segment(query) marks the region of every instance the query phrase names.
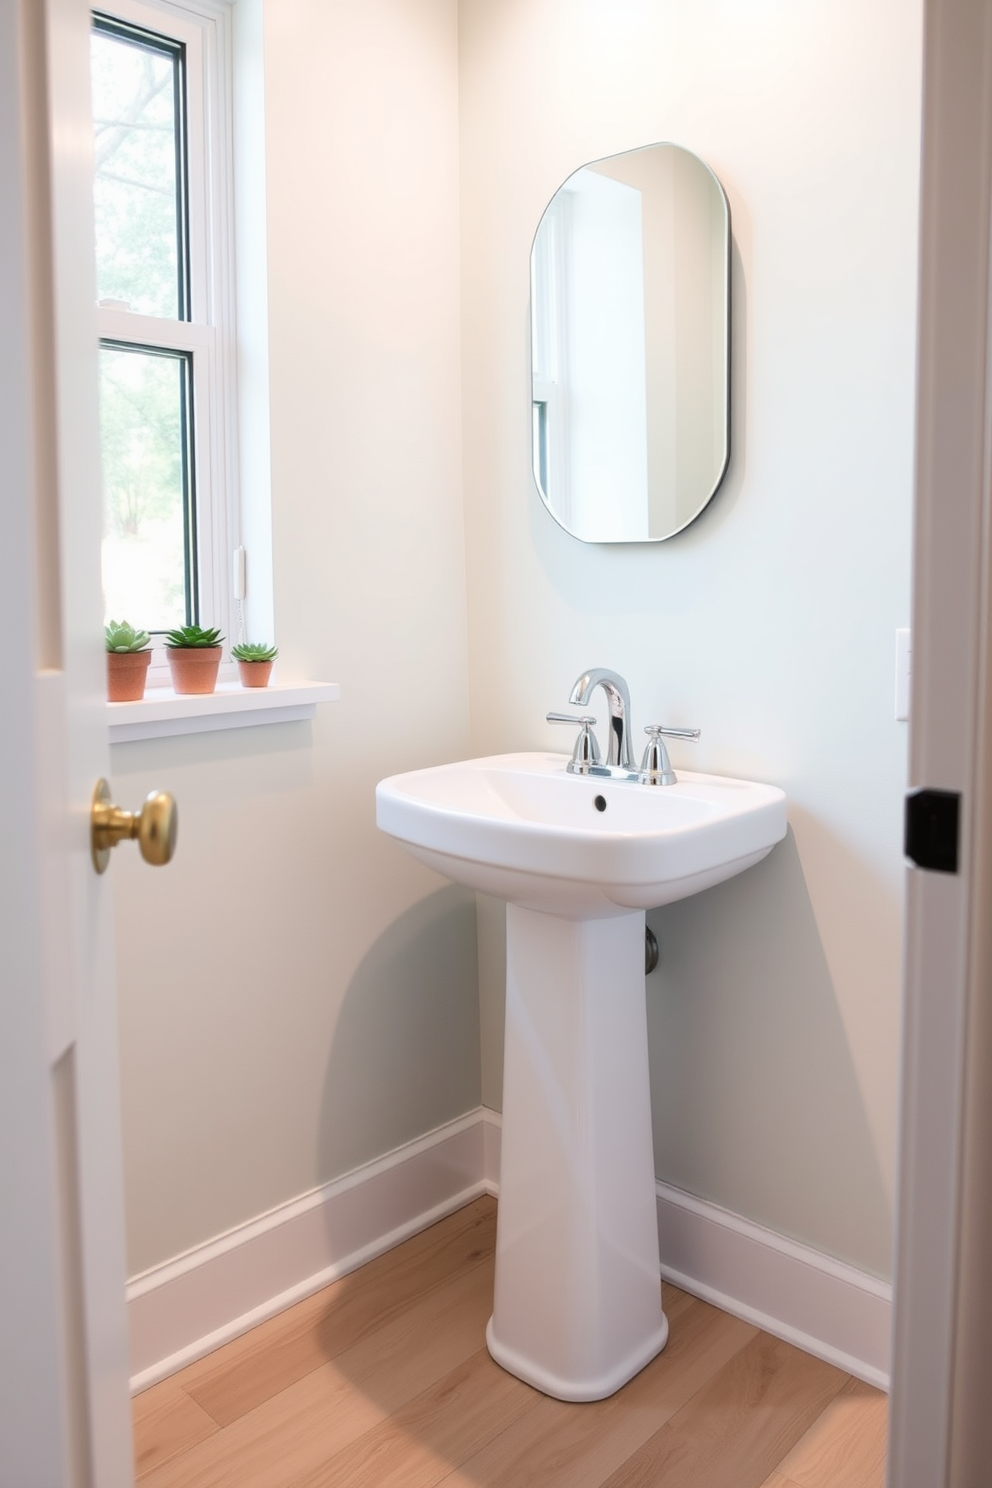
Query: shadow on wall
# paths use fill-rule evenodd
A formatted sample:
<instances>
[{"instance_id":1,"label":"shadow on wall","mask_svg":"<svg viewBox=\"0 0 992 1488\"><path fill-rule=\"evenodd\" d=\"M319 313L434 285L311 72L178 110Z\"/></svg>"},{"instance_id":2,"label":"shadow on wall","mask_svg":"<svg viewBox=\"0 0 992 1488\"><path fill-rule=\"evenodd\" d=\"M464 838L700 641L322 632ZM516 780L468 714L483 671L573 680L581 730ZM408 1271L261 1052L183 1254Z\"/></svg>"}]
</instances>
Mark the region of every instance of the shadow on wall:
<instances>
[{"instance_id":1,"label":"shadow on wall","mask_svg":"<svg viewBox=\"0 0 992 1488\"><path fill-rule=\"evenodd\" d=\"M317 1171L331 1178L380 1156L479 1105L481 1094L475 895L453 885L429 895L394 920L363 957L346 990L333 1035L321 1109Z\"/></svg>"},{"instance_id":2,"label":"shadow on wall","mask_svg":"<svg viewBox=\"0 0 992 1488\"><path fill-rule=\"evenodd\" d=\"M892 1219L870 1127L792 831L760 865L706 893L649 913L661 949L659 969L648 981L648 1024L652 1079L655 1159L658 1178L875 1274L889 1276Z\"/></svg>"}]
</instances>

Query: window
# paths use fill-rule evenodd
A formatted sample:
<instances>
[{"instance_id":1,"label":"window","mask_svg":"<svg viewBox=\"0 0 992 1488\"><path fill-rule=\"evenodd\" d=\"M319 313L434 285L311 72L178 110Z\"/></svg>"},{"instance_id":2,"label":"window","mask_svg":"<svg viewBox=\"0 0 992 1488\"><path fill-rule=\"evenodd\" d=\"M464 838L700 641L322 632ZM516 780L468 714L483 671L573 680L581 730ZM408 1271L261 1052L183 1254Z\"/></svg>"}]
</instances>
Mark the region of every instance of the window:
<instances>
[{"instance_id":1,"label":"window","mask_svg":"<svg viewBox=\"0 0 992 1488\"><path fill-rule=\"evenodd\" d=\"M107 614L158 634L186 622L220 626L233 640L239 631L231 582L231 556L241 540L237 485L230 92L224 7L205 3L200 11L173 4L122 0L94 13L91 50L95 149L95 209L104 507L103 579Z\"/></svg>"}]
</instances>

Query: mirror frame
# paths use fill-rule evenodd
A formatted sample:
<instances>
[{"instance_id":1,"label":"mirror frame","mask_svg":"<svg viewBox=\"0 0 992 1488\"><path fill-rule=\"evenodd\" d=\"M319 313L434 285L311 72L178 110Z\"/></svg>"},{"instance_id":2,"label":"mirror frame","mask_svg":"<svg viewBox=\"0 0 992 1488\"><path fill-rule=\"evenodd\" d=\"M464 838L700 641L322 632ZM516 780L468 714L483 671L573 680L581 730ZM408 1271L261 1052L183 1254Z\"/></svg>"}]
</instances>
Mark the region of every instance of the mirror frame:
<instances>
[{"instance_id":1,"label":"mirror frame","mask_svg":"<svg viewBox=\"0 0 992 1488\"><path fill-rule=\"evenodd\" d=\"M542 503L558 525L577 540L595 545L654 543L667 541L690 526L710 504L726 477L730 462L732 426L732 258L733 240L730 204L721 181L708 163L692 151L671 141L659 141L588 161L570 172L550 198L540 217L531 243L530 262L529 326L530 338L528 363L531 418L531 475ZM724 408L723 431L723 457L709 490L685 521L659 536L631 537L587 537L571 528L552 504L542 484L539 471L539 449L534 430L535 338L535 248L549 211L563 189L583 170L658 148L676 150L690 157L702 167L715 185L723 211L723 282L726 312L722 339Z\"/></svg>"}]
</instances>

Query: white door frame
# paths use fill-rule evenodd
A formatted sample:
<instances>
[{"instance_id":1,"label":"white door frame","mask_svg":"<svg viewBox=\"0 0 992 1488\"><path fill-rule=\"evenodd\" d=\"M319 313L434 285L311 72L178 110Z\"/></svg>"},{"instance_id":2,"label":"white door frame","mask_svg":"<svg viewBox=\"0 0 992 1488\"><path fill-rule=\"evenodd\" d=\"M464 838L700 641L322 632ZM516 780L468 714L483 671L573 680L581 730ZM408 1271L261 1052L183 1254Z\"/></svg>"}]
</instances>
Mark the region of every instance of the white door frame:
<instances>
[{"instance_id":1,"label":"white door frame","mask_svg":"<svg viewBox=\"0 0 992 1488\"><path fill-rule=\"evenodd\" d=\"M95 782L108 768L99 558L101 524L92 204L92 130L89 97L89 10L84 0L0 0L0 449L3 453L3 530L0 542L0 615L10 654L0 720L5 805L0 860L0 1480L20 1488L126 1488L133 1480L128 1387L118 1062L109 883L95 876L89 854L89 806Z\"/></svg>"},{"instance_id":2,"label":"white door frame","mask_svg":"<svg viewBox=\"0 0 992 1488\"><path fill-rule=\"evenodd\" d=\"M990 548L989 290L992 195L992 3L988 0L930 0L926 6L914 583L913 706L910 757L910 785L961 793L959 872L908 870L900 1173L897 1225L889 1482L892 1488L977 1488L988 1483L992 1422L986 1398L992 1351L987 1243L992 1131L987 1119L989 1066L979 1069L977 1055L989 1048L990 928L982 925L981 906L992 883L992 731L989 640ZM978 1237L986 1242L982 1268L974 1265Z\"/></svg>"}]
</instances>

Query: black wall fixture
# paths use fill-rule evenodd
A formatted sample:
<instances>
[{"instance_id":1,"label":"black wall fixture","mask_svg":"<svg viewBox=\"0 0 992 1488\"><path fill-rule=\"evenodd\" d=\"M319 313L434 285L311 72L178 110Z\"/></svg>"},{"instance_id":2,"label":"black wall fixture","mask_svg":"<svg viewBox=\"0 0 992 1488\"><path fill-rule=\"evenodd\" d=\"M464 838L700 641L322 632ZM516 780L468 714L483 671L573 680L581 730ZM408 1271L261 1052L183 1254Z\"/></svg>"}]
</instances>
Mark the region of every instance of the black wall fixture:
<instances>
[{"instance_id":1,"label":"black wall fixture","mask_svg":"<svg viewBox=\"0 0 992 1488\"><path fill-rule=\"evenodd\" d=\"M954 874L958 872L960 814L961 797L959 792L923 788L911 792L906 796L904 850L906 855L916 866L934 871Z\"/></svg>"}]
</instances>

